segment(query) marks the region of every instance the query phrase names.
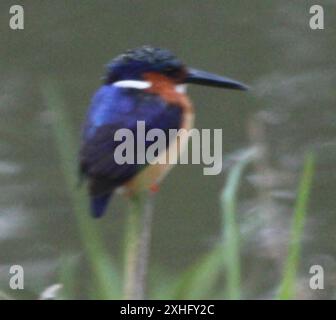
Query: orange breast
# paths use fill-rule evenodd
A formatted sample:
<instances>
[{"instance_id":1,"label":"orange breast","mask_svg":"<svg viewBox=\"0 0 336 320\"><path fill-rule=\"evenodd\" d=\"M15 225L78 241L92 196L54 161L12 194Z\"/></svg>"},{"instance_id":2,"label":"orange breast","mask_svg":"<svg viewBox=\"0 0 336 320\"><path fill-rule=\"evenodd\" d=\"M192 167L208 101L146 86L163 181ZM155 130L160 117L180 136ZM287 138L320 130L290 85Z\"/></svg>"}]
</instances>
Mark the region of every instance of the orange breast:
<instances>
[{"instance_id":1,"label":"orange breast","mask_svg":"<svg viewBox=\"0 0 336 320\"><path fill-rule=\"evenodd\" d=\"M150 165L142 171L130 181L124 185L127 194L133 194L139 191L148 189L160 183L174 165L170 163L179 158L180 152L184 152L187 146L189 135L184 133L174 140L170 142L169 149L159 155L159 157L168 160L169 157L169 163ZM160 95L164 100L175 105L180 107L182 110L182 118L181 129L191 130L194 122L194 113L192 104L186 95L176 91L176 84L168 78L162 75L154 73L147 73L144 80L152 82L152 86L145 91Z\"/></svg>"}]
</instances>

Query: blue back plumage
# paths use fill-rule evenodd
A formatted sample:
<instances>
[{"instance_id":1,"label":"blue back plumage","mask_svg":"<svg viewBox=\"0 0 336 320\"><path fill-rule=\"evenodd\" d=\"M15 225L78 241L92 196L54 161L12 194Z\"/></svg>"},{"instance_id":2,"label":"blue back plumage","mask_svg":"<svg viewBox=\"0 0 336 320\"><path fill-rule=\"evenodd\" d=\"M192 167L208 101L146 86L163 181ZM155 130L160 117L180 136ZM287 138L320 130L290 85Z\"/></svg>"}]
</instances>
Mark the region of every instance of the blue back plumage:
<instances>
[{"instance_id":1,"label":"blue back plumage","mask_svg":"<svg viewBox=\"0 0 336 320\"><path fill-rule=\"evenodd\" d=\"M80 155L80 160L81 172L89 178L89 187L91 198L91 208L94 216L101 216L105 209L110 196L114 189L131 179L135 175L148 164L126 164L120 165L115 162L114 155L115 148L123 142L121 141L114 141L114 135L118 129L127 128L133 132L136 140L137 134L136 130L137 126L137 121L145 121L146 131L156 128L165 131L168 140L168 129L179 129L181 125L182 115L182 111L179 106L171 105L166 102L157 95L145 92L143 90L122 88L111 85L103 85L96 93L93 98L89 109L84 127ZM145 145L146 149L155 142L146 140ZM133 154L137 154L136 145Z\"/></svg>"},{"instance_id":2,"label":"blue back plumage","mask_svg":"<svg viewBox=\"0 0 336 320\"><path fill-rule=\"evenodd\" d=\"M119 118L126 114L131 112L133 108L134 100L132 96L125 94L125 89L120 88L110 85L104 85L97 91L92 100L91 105L88 112L86 122L84 128L84 139L88 139L93 138L97 128L110 124L114 124L119 121L118 117Z\"/></svg>"},{"instance_id":3,"label":"blue back plumage","mask_svg":"<svg viewBox=\"0 0 336 320\"><path fill-rule=\"evenodd\" d=\"M95 218L99 218L99 217L103 216L104 213L107 207L107 206L112 194L110 193L106 193L104 194L99 195L95 196L92 196L90 202L91 215Z\"/></svg>"}]
</instances>

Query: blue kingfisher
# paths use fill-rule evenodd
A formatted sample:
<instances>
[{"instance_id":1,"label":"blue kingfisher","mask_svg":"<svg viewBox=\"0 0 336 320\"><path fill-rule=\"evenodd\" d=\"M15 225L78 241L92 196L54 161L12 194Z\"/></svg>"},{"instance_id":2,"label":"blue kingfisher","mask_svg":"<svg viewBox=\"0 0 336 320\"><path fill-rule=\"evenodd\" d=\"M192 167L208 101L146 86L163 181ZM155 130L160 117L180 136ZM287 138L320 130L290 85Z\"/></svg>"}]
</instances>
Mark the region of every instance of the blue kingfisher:
<instances>
[{"instance_id":1,"label":"blue kingfisher","mask_svg":"<svg viewBox=\"0 0 336 320\"><path fill-rule=\"evenodd\" d=\"M93 97L84 123L79 160L80 160L80 172L82 176L87 178L90 197L91 212L94 217L101 217L106 210L109 201L114 192L119 189L131 196L143 190L156 190L163 178L171 168L172 164L151 164L146 161L142 163L130 163L118 164L115 160L114 151L123 142L115 139L115 133L120 129L126 128L131 130L137 140L137 121L144 121L146 125L146 132L155 128L163 130L168 135L169 129L184 129L189 130L193 127L194 117L194 109L185 91L186 84L197 84L223 88L243 90L248 89L245 85L232 79L187 67L169 50L147 46L143 46L133 50L129 50L118 56L107 65L107 70L103 85L96 92ZM155 142L144 137L145 151ZM179 143L186 145L187 137L180 137ZM174 143L169 140L166 146L167 151ZM135 143L134 153L137 152Z\"/></svg>"}]
</instances>

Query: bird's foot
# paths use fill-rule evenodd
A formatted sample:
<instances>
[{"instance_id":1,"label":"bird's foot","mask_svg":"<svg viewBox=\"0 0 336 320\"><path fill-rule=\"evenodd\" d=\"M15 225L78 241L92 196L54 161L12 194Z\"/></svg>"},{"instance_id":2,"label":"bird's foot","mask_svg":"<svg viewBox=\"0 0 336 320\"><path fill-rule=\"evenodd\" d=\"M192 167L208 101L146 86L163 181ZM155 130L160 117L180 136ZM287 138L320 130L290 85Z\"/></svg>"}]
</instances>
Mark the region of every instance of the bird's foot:
<instances>
[{"instance_id":1,"label":"bird's foot","mask_svg":"<svg viewBox=\"0 0 336 320\"><path fill-rule=\"evenodd\" d=\"M150 191L155 194L156 193L158 192L160 188L159 185L160 184L152 184L150 187Z\"/></svg>"}]
</instances>

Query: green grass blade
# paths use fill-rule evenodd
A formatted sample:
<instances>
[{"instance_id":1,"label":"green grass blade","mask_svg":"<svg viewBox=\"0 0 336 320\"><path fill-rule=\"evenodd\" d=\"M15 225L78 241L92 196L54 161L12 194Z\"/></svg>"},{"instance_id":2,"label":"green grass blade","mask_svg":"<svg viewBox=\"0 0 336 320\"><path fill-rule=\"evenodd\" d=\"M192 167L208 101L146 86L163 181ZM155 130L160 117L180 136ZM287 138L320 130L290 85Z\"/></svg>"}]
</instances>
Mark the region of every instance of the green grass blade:
<instances>
[{"instance_id":1,"label":"green grass blade","mask_svg":"<svg viewBox=\"0 0 336 320\"><path fill-rule=\"evenodd\" d=\"M300 183L297 196L292 223L288 254L285 264L283 277L280 286L278 297L278 299L293 299L295 296L295 285L296 277L299 261L301 246L301 242L309 198L314 173L315 159L313 154L309 153L305 159L303 174Z\"/></svg>"},{"instance_id":2,"label":"green grass blade","mask_svg":"<svg viewBox=\"0 0 336 320\"><path fill-rule=\"evenodd\" d=\"M155 299L173 299L177 300L192 299L206 299L212 294L222 269L222 250L221 245L219 245L203 256L176 278L172 279L166 279L165 283L162 283L154 289L151 297Z\"/></svg>"},{"instance_id":3,"label":"green grass blade","mask_svg":"<svg viewBox=\"0 0 336 320\"><path fill-rule=\"evenodd\" d=\"M225 187L221 195L221 199L223 210L223 236L223 241L189 268L172 283L159 291L162 296L166 299L204 299L211 296L223 270L224 264L228 283L228 296L231 300L240 298L240 272L239 249L239 230L235 220L237 195L240 178L244 169L256 156L257 150L253 148L246 151L238 162L231 170Z\"/></svg>"},{"instance_id":4,"label":"green grass blade","mask_svg":"<svg viewBox=\"0 0 336 320\"><path fill-rule=\"evenodd\" d=\"M241 299L240 284L240 278L241 268L240 263L239 232L239 228L236 221L236 210L237 196L240 180L244 169L251 161L255 159L257 150L255 149L249 149L243 154L241 158L233 167L229 173L226 184L221 196L222 212L223 212L222 225L224 245L223 255L223 262L225 267L227 286L227 297L230 299Z\"/></svg>"},{"instance_id":5,"label":"green grass blade","mask_svg":"<svg viewBox=\"0 0 336 320\"><path fill-rule=\"evenodd\" d=\"M98 290L97 296L103 299L107 299L120 298L120 286L118 274L111 261L109 256L104 248L97 222L90 217L87 205L87 197L85 191L76 187L78 183L77 175L78 171L76 162L78 146L76 141L72 126L66 113L66 107L64 102L59 93L57 83L47 78L42 87L42 93L47 108L52 114L54 118L53 129L57 148L60 158L60 165L64 174L67 191L72 202L73 210L78 226L80 237L90 264Z\"/></svg>"}]
</instances>

